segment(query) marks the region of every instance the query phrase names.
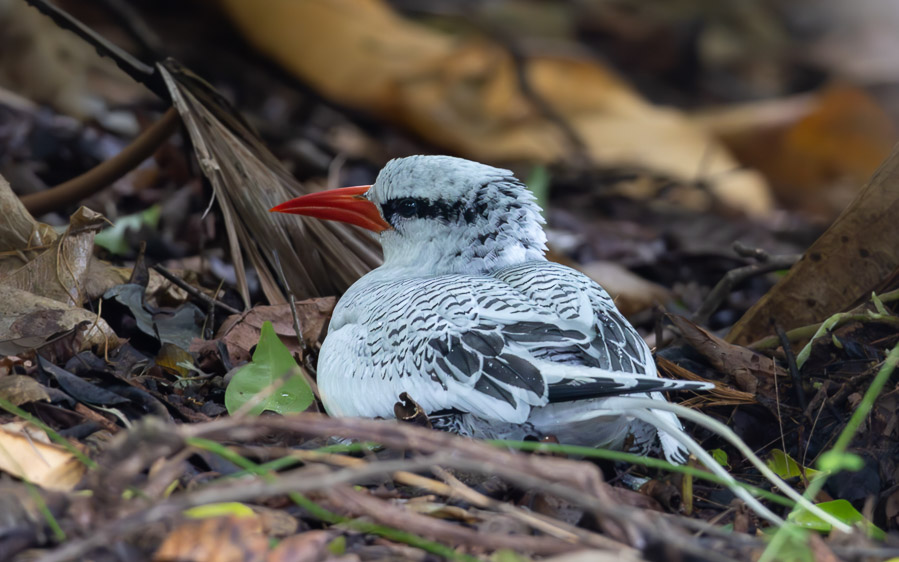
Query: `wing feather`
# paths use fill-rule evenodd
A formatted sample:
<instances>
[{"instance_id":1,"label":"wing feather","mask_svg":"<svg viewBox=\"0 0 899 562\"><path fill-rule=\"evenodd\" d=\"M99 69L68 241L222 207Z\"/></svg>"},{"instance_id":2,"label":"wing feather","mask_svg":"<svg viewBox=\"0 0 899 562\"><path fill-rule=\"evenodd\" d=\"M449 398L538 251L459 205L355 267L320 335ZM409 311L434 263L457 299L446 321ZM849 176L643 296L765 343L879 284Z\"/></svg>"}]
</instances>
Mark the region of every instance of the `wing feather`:
<instances>
[{"instance_id":1,"label":"wing feather","mask_svg":"<svg viewBox=\"0 0 899 562\"><path fill-rule=\"evenodd\" d=\"M648 347L632 327L623 319L604 290L584 275L551 262L533 262L503 269L490 277L451 275L356 284L340 301L321 353L319 377L326 408L339 414L391 418L394 403L401 392L406 392L428 412L455 409L488 419L512 423L525 422L532 408L550 403L629 393L647 393L679 387L657 376Z\"/></svg>"}]
</instances>

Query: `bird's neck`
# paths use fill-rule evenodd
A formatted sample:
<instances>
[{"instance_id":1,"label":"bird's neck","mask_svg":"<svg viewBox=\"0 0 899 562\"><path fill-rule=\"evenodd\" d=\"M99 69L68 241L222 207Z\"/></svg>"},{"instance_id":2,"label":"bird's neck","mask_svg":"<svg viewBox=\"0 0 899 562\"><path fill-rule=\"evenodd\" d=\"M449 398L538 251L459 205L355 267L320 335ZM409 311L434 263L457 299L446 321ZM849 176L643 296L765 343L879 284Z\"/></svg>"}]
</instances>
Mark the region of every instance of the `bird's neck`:
<instances>
[{"instance_id":1,"label":"bird's neck","mask_svg":"<svg viewBox=\"0 0 899 562\"><path fill-rule=\"evenodd\" d=\"M384 274L400 277L409 276L454 274L487 275L501 268L526 262L545 260L545 235L540 225L536 224L529 228L518 224L503 224L484 233L471 228L457 232L447 229L438 229L429 233L423 232L413 237L389 234L394 239L382 241L384 249L384 263L378 270ZM411 238L415 243L406 242Z\"/></svg>"}]
</instances>

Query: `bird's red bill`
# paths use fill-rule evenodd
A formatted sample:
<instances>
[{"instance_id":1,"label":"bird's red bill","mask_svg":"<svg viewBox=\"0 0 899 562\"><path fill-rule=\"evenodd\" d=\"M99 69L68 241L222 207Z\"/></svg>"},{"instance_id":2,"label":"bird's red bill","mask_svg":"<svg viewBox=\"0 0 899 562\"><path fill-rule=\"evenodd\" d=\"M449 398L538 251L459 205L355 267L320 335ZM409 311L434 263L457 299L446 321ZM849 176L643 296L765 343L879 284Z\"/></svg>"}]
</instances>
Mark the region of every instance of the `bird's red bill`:
<instances>
[{"instance_id":1,"label":"bird's red bill","mask_svg":"<svg viewBox=\"0 0 899 562\"><path fill-rule=\"evenodd\" d=\"M376 205L366 199L364 195L371 186L365 185L330 190L306 195L293 199L272 208L269 212L278 212L310 216L327 220L334 220L353 224L376 232L380 232L392 228L381 216Z\"/></svg>"}]
</instances>

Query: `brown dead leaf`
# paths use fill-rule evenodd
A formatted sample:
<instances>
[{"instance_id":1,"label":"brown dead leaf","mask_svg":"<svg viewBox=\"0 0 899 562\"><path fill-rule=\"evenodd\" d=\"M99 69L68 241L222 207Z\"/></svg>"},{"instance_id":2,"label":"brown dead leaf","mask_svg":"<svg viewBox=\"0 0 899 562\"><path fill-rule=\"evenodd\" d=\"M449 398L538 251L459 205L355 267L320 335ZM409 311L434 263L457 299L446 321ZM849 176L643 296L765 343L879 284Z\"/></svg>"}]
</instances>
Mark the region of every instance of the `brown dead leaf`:
<instances>
[{"instance_id":1,"label":"brown dead leaf","mask_svg":"<svg viewBox=\"0 0 899 562\"><path fill-rule=\"evenodd\" d=\"M717 406L747 404L755 403L755 393L738 390L724 385L717 385L709 391L701 393L682 402L681 405L688 406L695 404L710 404ZM662 356L656 356L655 361L660 371L675 379L711 382Z\"/></svg>"},{"instance_id":2,"label":"brown dead leaf","mask_svg":"<svg viewBox=\"0 0 899 562\"><path fill-rule=\"evenodd\" d=\"M75 352L97 347L103 349L111 349L117 347L121 342L108 324L94 313L79 307L72 307L52 299L7 286L0 281L0 354L13 355L43 346L73 331L77 332Z\"/></svg>"},{"instance_id":3,"label":"brown dead leaf","mask_svg":"<svg viewBox=\"0 0 899 562\"><path fill-rule=\"evenodd\" d=\"M899 148L894 148L890 156L880 167L865 187L832 225L805 253L800 261L758 302L744 314L727 336L727 341L745 345L770 334L773 321L786 330L820 322L836 313L850 308L853 303L866 298L899 271L899 219Z\"/></svg>"},{"instance_id":4,"label":"brown dead leaf","mask_svg":"<svg viewBox=\"0 0 899 562\"><path fill-rule=\"evenodd\" d=\"M753 522L752 519L752 514L742 500L736 498L730 502L730 506L734 511L733 527L735 532L742 533L748 533Z\"/></svg>"},{"instance_id":5,"label":"brown dead leaf","mask_svg":"<svg viewBox=\"0 0 899 562\"><path fill-rule=\"evenodd\" d=\"M107 262L92 256L88 269L83 288L85 296L89 301L100 297L108 290L117 285L128 283L132 272L131 268L116 267Z\"/></svg>"},{"instance_id":6,"label":"brown dead leaf","mask_svg":"<svg viewBox=\"0 0 899 562\"><path fill-rule=\"evenodd\" d=\"M50 398L45 387L31 377L23 375L9 375L0 377L0 397L8 401L17 406L28 403L39 401L50 402Z\"/></svg>"},{"instance_id":7,"label":"brown dead leaf","mask_svg":"<svg viewBox=\"0 0 899 562\"><path fill-rule=\"evenodd\" d=\"M119 267L100 259L93 257L90 262L83 286L84 294L87 300L97 299L114 286L129 283L133 274L133 269L129 267ZM184 290L165 278L154 269L148 269L147 273L149 277L145 293L146 301L157 306L176 308L187 301L189 295ZM196 272L200 270L202 261L198 258L188 262L196 265L197 269L189 271L169 268L171 272L189 282L196 278ZM206 291L201 287L196 288L212 296L212 291Z\"/></svg>"},{"instance_id":8,"label":"brown dead leaf","mask_svg":"<svg viewBox=\"0 0 899 562\"><path fill-rule=\"evenodd\" d=\"M897 138L896 130L888 113L869 95L859 88L843 84L835 84L814 95L745 106L704 114L703 122L717 132L733 151L740 161L763 172L781 201L809 212L831 218L841 211L889 153Z\"/></svg>"},{"instance_id":9,"label":"brown dead leaf","mask_svg":"<svg viewBox=\"0 0 899 562\"><path fill-rule=\"evenodd\" d=\"M615 500L617 504L625 505L642 509L649 509L655 511L664 512L663 508L655 498L629 489L616 487L610 487L609 491L611 498Z\"/></svg>"},{"instance_id":10,"label":"brown dead leaf","mask_svg":"<svg viewBox=\"0 0 899 562\"><path fill-rule=\"evenodd\" d=\"M263 562L268 551L268 541L262 533L258 519L254 517L237 517L233 516L218 517L196 521L186 521L168 535L153 557L154 562L204 562L209 559L218 562Z\"/></svg>"},{"instance_id":11,"label":"brown dead leaf","mask_svg":"<svg viewBox=\"0 0 899 562\"><path fill-rule=\"evenodd\" d=\"M27 211L4 179L0 176L0 214L5 220L0 221L0 283L8 288L15 288L73 306L80 306L85 298L83 288L92 256L94 234L105 222L102 216L83 207L71 216L69 227L60 237L47 225L35 221Z\"/></svg>"},{"instance_id":12,"label":"brown dead leaf","mask_svg":"<svg viewBox=\"0 0 899 562\"><path fill-rule=\"evenodd\" d=\"M288 304L280 305L258 306L241 315L233 315L227 318L216 335L216 340L222 340L226 345L233 361L239 361L243 357L249 358L249 352L258 342L262 325L266 321L270 321L276 333L293 354L302 354L302 348L296 338L292 314ZM335 297L326 297L296 302L296 308L304 340L310 345L316 343L325 332L325 328L336 303ZM199 352L214 348L215 340L197 341L190 351Z\"/></svg>"},{"instance_id":13,"label":"brown dead leaf","mask_svg":"<svg viewBox=\"0 0 899 562\"><path fill-rule=\"evenodd\" d=\"M275 549L270 552L267 558L267 562L319 562L327 557L326 548L331 538L330 534L325 531L309 531L304 533L293 535L281 541Z\"/></svg>"},{"instance_id":14,"label":"brown dead leaf","mask_svg":"<svg viewBox=\"0 0 899 562\"><path fill-rule=\"evenodd\" d=\"M292 535L298 531L299 527L299 523L296 518L286 511L279 509L274 509L253 504L252 508L254 513L258 519L263 533L268 537L282 538Z\"/></svg>"},{"instance_id":15,"label":"brown dead leaf","mask_svg":"<svg viewBox=\"0 0 899 562\"><path fill-rule=\"evenodd\" d=\"M815 533L810 533L808 536L809 545L813 558L817 562L839 562L840 558L836 556L834 552L821 536Z\"/></svg>"},{"instance_id":16,"label":"brown dead leaf","mask_svg":"<svg viewBox=\"0 0 899 562\"><path fill-rule=\"evenodd\" d=\"M705 357L716 370L733 378L740 389L760 397L775 400L774 383L774 376L785 376L786 372L771 359L744 347L732 344L714 335L683 317L675 315L668 316L681 333L688 345Z\"/></svg>"},{"instance_id":17,"label":"brown dead leaf","mask_svg":"<svg viewBox=\"0 0 899 562\"><path fill-rule=\"evenodd\" d=\"M655 479L651 479L639 488L639 492L654 499L669 512L677 513L681 511L683 507L682 497L680 492L677 487L670 482Z\"/></svg>"},{"instance_id":18,"label":"brown dead leaf","mask_svg":"<svg viewBox=\"0 0 899 562\"><path fill-rule=\"evenodd\" d=\"M27 432L22 429L13 430L0 427L0 470L15 477L25 479L45 489L58 490L71 490L81 479L86 467L67 450L59 445L48 443L49 440L41 430L29 427Z\"/></svg>"},{"instance_id":19,"label":"brown dead leaf","mask_svg":"<svg viewBox=\"0 0 899 562\"><path fill-rule=\"evenodd\" d=\"M5 377L10 375L16 365L20 365L25 362L22 357L14 355L0 355L0 377Z\"/></svg>"},{"instance_id":20,"label":"brown dead leaf","mask_svg":"<svg viewBox=\"0 0 899 562\"><path fill-rule=\"evenodd\" d=\"M6 268L6 273L0 279L0 283L6 286L20 289L73 306L80 306L84 301L84 282L92 257L94 235L106 223L101 215L82 206L70 219L70 224L66 232L52 243L37 256L15 269Z\"/></svg>"},{"instance_id":21,"label":"brown dead leaf","mask_svg":"<svg viewBox=\"0 0 899 562\"><path fill-rule=\"evenodd\" d=\"M309 82L330 100L396 121L444 149L475 159L496 162L526 161L559 162L578 152L556 122L520 90L515 60L503 46L487 37L456 38L402 18L380 0L312 0L305 2L278 0L249 3L239 0L219 0L219 4L254 45L300 78ZM594 60L542 56L528 59L523 70L536 94L569 123L592 161L606 165L642 167L683 180L694 180L698 171L722 201L751 213L764 214L772 203L764 179L755 172L742 170L726 148L676 110L652 106L614 74Z\"/></svg>"},{"instance_id":22,"label":"brown dead leaf","mask_svg":"<svg viewBox=\"0 0 899 562\"><path fill-rule=\"evenodd\" d=\"M47 247L57 239L57 234L50 226L36 221L25 208L18 197L11 189L7 181L0 175L0 215L4 220L0 221L0 277L12 267L16 267L15 262L6 262L2 255L14 252L22 252L24 256L31 248Z\"/></svg>"}]
</instances>

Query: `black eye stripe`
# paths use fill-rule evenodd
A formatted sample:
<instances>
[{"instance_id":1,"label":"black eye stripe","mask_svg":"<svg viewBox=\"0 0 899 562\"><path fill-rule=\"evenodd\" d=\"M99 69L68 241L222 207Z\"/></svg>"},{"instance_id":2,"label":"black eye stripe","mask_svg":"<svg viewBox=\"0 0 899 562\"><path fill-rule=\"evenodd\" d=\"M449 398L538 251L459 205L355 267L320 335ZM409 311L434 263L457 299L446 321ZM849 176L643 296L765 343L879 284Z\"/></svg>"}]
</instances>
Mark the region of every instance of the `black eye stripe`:
<instances>
[{"instance_id":1,"label":"black eye stripe","mask_svg":"<svg viewBox=\"0 0 899 562\"><path fill-rule=\"evenodd\" d=\"M403 197L389 200L381 204L381 209L387 222L394 224L395 220L403 218L438 219L446 223L458 221L461 215L468 222L474 219L471 213L463 213L464 205L460 200L451 204L441 200L433 201L425 198L413 197Z\"/></svg>"},{"instance_id":2,"label":"black eye stripe","mask_svg":"<svg viewBox=\"0 0 899 562\"><path fill-rule=\"evenodd\" d=\"M502 205L509 214L523 205L518 199L518 191L527 188L515 179L487 182L479 186L472 199L467 201L457 200L451 203L441 199L435 201L422 197L398 197L381 203L381 209L385 220L393 226L404 219L436 219L445 223L462 222L470 224L487 215L491 199L497 192L503 197Z\"/></svg>"}]
</instances>

